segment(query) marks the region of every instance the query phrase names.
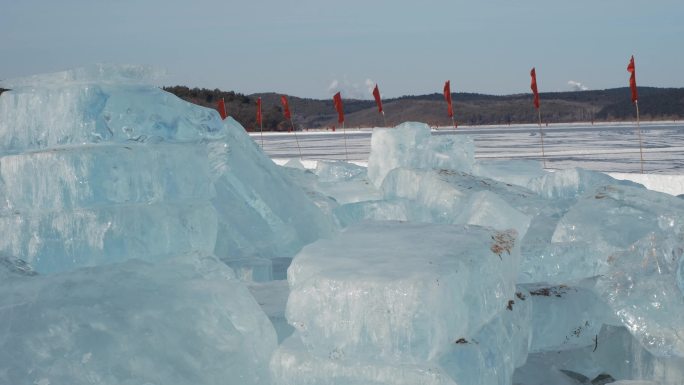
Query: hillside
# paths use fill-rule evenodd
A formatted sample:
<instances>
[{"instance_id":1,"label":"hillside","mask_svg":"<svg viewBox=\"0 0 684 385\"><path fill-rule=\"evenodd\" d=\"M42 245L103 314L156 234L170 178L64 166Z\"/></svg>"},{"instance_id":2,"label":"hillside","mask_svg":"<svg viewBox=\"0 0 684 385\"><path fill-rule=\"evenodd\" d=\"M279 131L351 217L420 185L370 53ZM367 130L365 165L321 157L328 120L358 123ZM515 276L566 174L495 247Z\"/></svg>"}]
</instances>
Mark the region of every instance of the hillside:
<instances>
[{"instance_id":1,"label":"hillside","mask_svg":"<svg viewBox=\"0 0 684 385\"><path fill-rule=\"evenodd\" d=\"M610 121L633 120L635 114L628 87L602 90L544 93L540 94L542 105L542 118L544 122L554 123L584 121ZM457 123L469 125L529 123L538 121L531 100L531 94L523 94L500 96L469 93L454 93L453 98ZM213 108L220 97L225 99L228 113L249 130L259 130L255 125L256 97L262 97L264 121L264 130L290 130L290 123L283 118L279 94L271 93L248 95L212 90L176 86L164 88L190 102ZM428 95L408 96L383 100L388 125L393 125L406 121L422 121L432 125L449 126L451 122L447 115L443 95L437 93ZM643 120L657 120L684 119L684 88L667 88L639 87L640 111ZM337 116L331 100L322 100L288 96L297 129L337 126ZM347 127L367 127L383 125L382 116L378 114L373 100L343 99Z\"/></svg>"},{"instance_id":2,"label":"hillside","mask_svg":"<svg viewBox=\"0 0 684 385\"><path fill-rule=\"evenodd\" d=\"M544 93L540 94L543 122L554 123L585 121L616 121L633 120L635 115L628 87L602 90ZM262 97L264 122L264 130L288 131L292 126L283 117L279 94L270 93L247 95L226 91L173 86L164 89L187 101L214 109L220 97L225 100L228 114L241 123L247 130L257 131L255 115L257 97ZM468 125L531 123L537 121L536 112L532 105L531 94L521 94L501 96L469 93L453 93L455 118L458 123ZM443 95L437 93L425 95L406 96L384 100L383 105L388 125L392 126L405 121L422 121L431 125L448 126L451 122L446 113L446 107ZM684 88L667 88L639 87L640 111L642 120L661 120L684 119ZM332 101L288 96L294 122L298 129L337 126L337 117ZM343 99L347 127L370 127L383 125L383 118L378 114L374 100Z\"/></svg>"}]
</instances>

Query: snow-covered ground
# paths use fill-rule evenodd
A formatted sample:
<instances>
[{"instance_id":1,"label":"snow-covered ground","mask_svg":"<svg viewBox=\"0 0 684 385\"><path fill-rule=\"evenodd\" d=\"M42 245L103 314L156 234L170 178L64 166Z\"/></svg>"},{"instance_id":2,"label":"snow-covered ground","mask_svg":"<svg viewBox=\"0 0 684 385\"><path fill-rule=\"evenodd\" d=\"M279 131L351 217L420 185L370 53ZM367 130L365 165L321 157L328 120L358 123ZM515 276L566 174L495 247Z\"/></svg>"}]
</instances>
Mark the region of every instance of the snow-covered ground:
<instances>
[{"instance_id":1,"label":"snow-covered ground","mask_svg":"<svg viewBox=\"0 0 684 385\"><path fill-rule=\"evenodd\" d=\"M548 169L564 169L576 167L605 172L618 179L631 180L644 185L649 189L675 195L684 194L684 122L650 122L641 124L644 175L640 171L639 135L634 123L591 124L583 123L550 125L543 128L545 153ZM349 129L345 131L314 131L298 132L296 136L291 133L250 133L256 142L280 165L292 158L299 158L299 145L304 166L314 168L317 160L348 160L364 166L367 162L370 146L371 129ZM513 125L509 126L466 126L456 130L444 128L433 130L434 135L453 134L472 135L476 143L476 159L542 159L538 127L534 125Z\"/></svg>"}]
</instances>

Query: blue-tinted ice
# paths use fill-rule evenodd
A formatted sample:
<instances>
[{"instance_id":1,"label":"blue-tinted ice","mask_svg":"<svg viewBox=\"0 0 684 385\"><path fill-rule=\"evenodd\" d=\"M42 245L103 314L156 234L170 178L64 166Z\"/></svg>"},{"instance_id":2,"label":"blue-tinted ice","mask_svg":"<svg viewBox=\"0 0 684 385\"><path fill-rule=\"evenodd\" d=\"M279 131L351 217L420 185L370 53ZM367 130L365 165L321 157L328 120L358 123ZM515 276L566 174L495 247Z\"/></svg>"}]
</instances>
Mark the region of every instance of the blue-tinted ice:
<instances>
[{"instance_id":1,"label":"blue-tinted ice","mask_svg":"<svg viewBox=\"0 0 684 385\"><path fill-rule=\"evenodd\" d=\"M374 132L367 176L382 191L383 197L340 204L332 211L347 232L332 241L321 241L307 248L295 259L290 272L291 294L287 317L299 330L276 354L270 369L283 377L282 384L298 383L294 378L338 378L340 383L374 383L373 375L349 376L351 369L365 364L376 374L394 357L396 368L405 368L408 362L426 367L442 382L446 376L456 383L513 384L513 371L525 363L529 351L534 359L521 369L518 384L572 383L635 378L679 385L683 374L675 369L682 361L681 345L682 293L682 230L680 222L682 204L679 199L650 191L637 184L616 180L604 174L578 169L547 171L529 162L475 162L469 157L468 140L442 141L450 151L436 151L426 126L409 124ZM406 235L386 239L385 231L371 230L368 220L380 224L389 219L413 223L488 226L498 231L515 230L519 235L521 259L516 280L520 295L525 297L526 318L510 319L514 312L504 311L494 318L480 317L479 332L465 333L455 325L447 328L464 334L449 348L414 356L420 350L375 346L371 341L387 334L393 343L404 340L403 333L387 332L387 326L400 325L388 315L370 323L366 308L378 309L377 301L365 297L379 289L388 291L398 279L379 278L411 259L425 256L413 247L422 243ZM652 357L650 364L632 362L626 343L603 340L625 336L604 330L630 330L629 338ZM576 363L562 370L543 369L537 365L560 352ZM371 238L385 244L382 250L402 249L376 261L383 253L373 249ZM600 345L606 360L586 366ZM633 363L631 371L613 364L617 356ZM402 383L398 377L388 375L383 383ZM378 262L384 263L381 276L374 273ZM402 326L412 337L420 337L411 327ZM309 371L305 369L329 364L331 368ZM398 269L417 273L421 270L413 266ZM358 255L364 263L349 263ZM307 272L305 283L300 279L299 272ZM430 244L449 245L449 241L435 241ZM475 249L462 242L457 248ZM462 304L451 310L465 309L470 305ZM386 303L396 303L383 293ZM582 351L586 358L569 353Z\"/></svg>"},{"instance_id":2,"label":"blue-tinted ice","mask_svg":"<svg viewBox=\"0 0 684 385\"><path fill-rule=\"evenodd\" d=\"M97 65L75 70L6 82L4 86L14 88L0 96L0 228L5 236L0 239L0 253L31 263L36 271L45 273L136 258L156 260L179 253L196 252L215 254L222 260L291 257L304 245L331 231L331 223L298 186L292 183L260 150L232 118L222 122L215 111L190 104L153 86L140 83L157 73L144 67Z\"/></svg>"},{"instance_id":3,"label":"blue-tinted ice","mask_svg":"<svg viewBox=\"0 0 684 385\"><path fill-rule=\"evenodd\" d=\"M4 259L0 263L0 383L18 385L49 384L201 384L270 384L268 362L277 342L273 327L243 283L237 280L230 269L214 257L193 254L177 256L154 264L136 260L49 275L31 274Z\"/></svg>"},{"instance_id":4,"label":"blue-tinted ice","mask_svg":"<svg viewBox=\"0 0 684 385\"><path fill-rule=\"evenodd\" d=\"M333 224L306 194L272 163L233 119L222 122L215 111L190 104L144 82L153 72L143 67L102 65L2 83L12 89L0 95L0 237L0 384L180 384L197 383L270 384L268 362L277 342L273 326L244 284L236 278L231 266L245 279L266 280L274 276L272 267L291 257L304 245L333 230Z\"/></svg>"},{"instance_id":5,"label":"blue-tinted ice","mask_svg":"<svg viewBox=\"0 0 684 385\"><path fill-rule=\"evenodd\" d=\"M0 95L0 328L0 384L217 384L521 384L597 384L615 380L678 385L684 384L684 202L587 169L545 170L536 162L476 161L473 139L460 135L434 135L425 124L409 123L374 131L368 168L344 162L319 161L314 171L293 160L285 168L276 166L232 118L222 122L215 111L189 104L151 85L159 73L146 67L99 65L1 83L11 90Z\"/></svg>"}]
</instances>

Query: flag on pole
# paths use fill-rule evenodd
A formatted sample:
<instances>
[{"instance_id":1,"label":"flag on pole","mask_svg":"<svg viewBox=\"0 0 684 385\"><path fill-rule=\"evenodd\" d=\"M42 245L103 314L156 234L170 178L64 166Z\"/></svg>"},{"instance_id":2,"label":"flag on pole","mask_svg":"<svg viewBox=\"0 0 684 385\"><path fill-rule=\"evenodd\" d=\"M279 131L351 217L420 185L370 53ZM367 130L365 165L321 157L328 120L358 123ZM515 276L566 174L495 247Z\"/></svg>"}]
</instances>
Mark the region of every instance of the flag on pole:
<instances>
[{"instance_id":1,"label":"flag on pole","mask_svg":"<svg viewBox=\"0 0 684 385\"><path fill-rule=\"evenodd\" d=\"M542 154L543 163L543 167L546 168L546 161L545 157L544 144L543 140L544 136L542 128L542 124L540 107L538 90L536 78L536 71L534 67L533 67L530 73L531 79L531 85L530 87L533 92L534 96L534 105L537 110L538 114L538 121L540 133L541 150Z\"/></svg>"},{"instance_id":2,"label":"flag on pole","mask_svg":"<svg viewBox=\"0 0 684 385\"><path fill-rule=\"evenodd\" d=\"M285 95L281 95L280 100L281 98L281 103L283 107L283 113L285 118L289 120L290 118L291 120L291 115L290 111L287 97Z\"/></svg>"},{"instance_id":3,"label":"flag on pole","mask_svg":"<svg viewBox=\"0 0 684 385\"><path fill-rule=\"evenodd\" d=\"M636 83L635 72L635 67L634 58L632 55L629 63L627 67L627 71L631 73L629 82L631 91L631 99L634 104L638 99L638 95Z\"/></svg>"},{"instance_id":4,"label":"flag on pole","mask_svg":"<svg viewBox=\"0 0 684 385\"><path fill-rule=\"evenodd\" d=\"M376 83L374 90L373 91L373 95L375 99L378 109L379 113L383 113L382 101L381 98L378 86Z\"/></svg>"},{"instance_id":5,"label":"flag on pole","mask_svg":"<svg viewBox=\"0 0 684 385\"><path fill-rule=\"evenodd\" d=\"M636 110L637 127L639 136L640 152L640 157L641 173L644 174L643 161L643 152L642 139L641 135L639 114L638 97L636 82L634 58L632 54L629 63L627 67L627 71L631 74L629 80L631 92L631 99L633 104L635 104Z\"/></svg>"},{"instance_id":6,"label":"flag on pole","mask_svg":"<svg viewBox=\"0 0 684 385\"><path fill-rule=\"evenodd\" d=\"M261 127L262 121L261 100L261 97L258 97L256 104L257 104L256 119L256 124Z\"/></svg>"},{"instance_id":7,"label":"flag on pole","mask_svg":"<svg viewBox=\"0 0 684 385\"><path fill-rule=\"evenodd\" d=\"M448 106L448 115L453 118L454 115L453 110L451 94L450 87L450 82L449 80L445 82L443 93L444 91L444 96Z\"/></svg>"},{"instance_id":8,"label":"flag on pole","mask_svg":"<svg viewBox=\"0 0 684 385\"><path fill-rule=\"evenodd\" d=\"M534 105L536 109L540 108L539 96L538 91L536 77L536 71L533 67L530 73L531 77L531 90L533 91L534 97Z\"/></svg>"},{"instance_id":9,"label":"flag on pole","mask_svg":"<svg viewBox=\"0 0 684 385\"><path fill-rule=\"evenodd\" d=\"M336 110L338 114L338 123L343 123L344 121L344 117L343 106L340 91L333 96L334 105Z\"/></svg>"},{"instance_id":10,"label":"flag on pole","mask_svg":"<svg viewBox=\"0 0 684 385\"><path fill-rule=\"evenodd\" d=\"M226 119L227 115L225 105L224 99L222 97L218 102L217 109L220 115L222 120Z\"/></svg>"}]
</instances>

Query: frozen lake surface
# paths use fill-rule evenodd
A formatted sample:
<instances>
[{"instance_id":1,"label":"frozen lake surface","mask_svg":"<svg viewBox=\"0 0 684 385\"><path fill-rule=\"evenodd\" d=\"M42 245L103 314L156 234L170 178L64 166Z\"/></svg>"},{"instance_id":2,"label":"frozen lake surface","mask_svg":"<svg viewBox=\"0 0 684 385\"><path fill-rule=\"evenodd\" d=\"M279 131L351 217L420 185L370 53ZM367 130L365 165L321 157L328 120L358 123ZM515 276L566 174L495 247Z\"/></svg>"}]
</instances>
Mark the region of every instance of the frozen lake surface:
<instances>
[{"instance_id":1,"label":"frozen lake surface","mask_svg":"<svg viewBox=\"0 0 684 385\"><path fill-rule=\"evenodd\" d=\"M560 124L544 127L544 145L548 168L561 169L576 167L605 172L630 173L640 173L639 137L635 123L597 124ZM471 135L475 141L477 159L541 159L541 151L538 125L515 125L510 126L475 126L452 129L442 128L433 130L433 135L452 134ZM644 164L644 172L650 174L684 174L684 122L655 122L641 124ZM345 160L345 134L339 130L335 132L325 131L297 132L303 159L318 160ZM298 158L299 154L294 133L264 133L262 138L259 132L251 134L255 141L260 144L271 158L277 159ZM366 162L370 151L371 129L346 129L347 158L351 161Z\"/></svg>"}]
</instances>

